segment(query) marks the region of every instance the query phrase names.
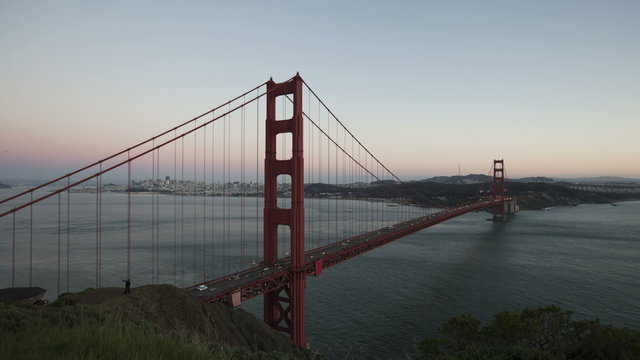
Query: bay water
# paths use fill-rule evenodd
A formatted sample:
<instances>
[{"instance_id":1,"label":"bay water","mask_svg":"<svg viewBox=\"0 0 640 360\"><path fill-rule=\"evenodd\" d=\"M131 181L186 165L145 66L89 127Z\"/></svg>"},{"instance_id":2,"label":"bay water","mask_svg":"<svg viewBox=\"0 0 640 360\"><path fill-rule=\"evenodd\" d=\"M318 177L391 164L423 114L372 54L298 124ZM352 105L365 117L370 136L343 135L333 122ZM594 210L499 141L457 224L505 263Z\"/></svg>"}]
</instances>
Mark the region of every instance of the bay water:
<instances>
[{"instance_id":1,"label":"bay water","mask_svg":"<svg viewBox=\"0 0 640 360\"><path fill-rule=\"evenodd\" d=\"M326 270L319 277L308 277L306 295L306 329L310 345L327 359L366 358L405 358L414 354L416 347L423 338L436 335L438 327L448 318L467 312L487 323L493 313L503 310L518 310L554 304L575 312L575 318L597 317L606 323L640 329L640 201L615 203L551 208L547 211L523 211L510 217L504 224L485 221L491 216L484 212L471 213L414 234ZM157 214L159 241L157 282L186 285L209 275L198 272L198 266L212 266L212 272L224 273L239 266L259 257L260 243L251 239L259 237L261 226L258 221L232 222L226 227L236 229L242 224L246 229L247 246L240 261L238 248L230 246L227 250L236 263L207 265L207 258L187 243L179 259L173 256L176 245L171 240L175 207L169 206ZM66 237L55 228L65 227L64 200L58 205L54 199L37 209L35 215L45 220L34 226L33 285L47 288L55 296L57 286L66 291L66 262L57 265L58 239L62 245L60 249L64 261ZM72 194L72 253L69 260L71 292L95 286L95 194ZM126 216L121 209L127 198L125 194L103 193L101 286L122 286L120 279L127 276L125 252ZM25 256L28 252L24 227L27 216L17 217L18 226L17 271L12 275L12 218L4 217L0 223L0 287L10 286L12 276L16 276L18 286L26 286L27 270ZM145 219L135 221L130 230L136 240L134 247L135 257L144 259L131 264L133 273L152 274L152 243L139 237L149 238L151 227ZM338 209L357 212L359 208L353 201L332 200L331 207L312 209L306 213L311 221L321 220L321 214ZM149 213L151 196L135 195L133 214ZM185 238L200 238L197 232L201 225L196 219L187 220ZM260 297L245 303L241 306L260 317L262 306ZM186 217L197 217L200 199L194 198L193 208L188 198ZM242 206L251 215L262 208L261 202L253 200ZM367 217L358 219L359 226L345 225L345 232L367 227ZM152 281L153 276L133 278L135 287ZM165 204L177 201L173 196L163 196L160 201ZM208 214L219 210L221 203L208 205ZM174 262L186 264L181 271L171 270ZM324 202L308 201L306 207L323 206ZM191 268L188 261L192 257L201 264ZM61 218L56 214L59 205L63 209ZM216 243L218 251L224 248L224 243ZM5 198L9 192L4 189L0 197ZM225 230L213 228L202 232ZM236 241L230 234L229 243Z\"/></svg>"},{"instance_id":2,"label":"bay water","mask_svg":"<svg viewBox=\"0 0 640 360\"><path fill-rule=\"evenodd\" d=\"M526 307L533 308L553 304L575 312L574 319L597 317L607 324L630 327L640 330L640 201L606 204L551 208L547 211L525 211L509 216L507 223L494 223L485 220L489 214L479 212L465 215L399 240L328 270L316 279L311 278L307 284L307 330L311 345L328 359L363 358L403 358L414 353L419 342L427 336L436 336L438 327L448 318L461 314L471 314L487 324L493 313L504 310L517 311Z\"/></svg>"}]
</instances>

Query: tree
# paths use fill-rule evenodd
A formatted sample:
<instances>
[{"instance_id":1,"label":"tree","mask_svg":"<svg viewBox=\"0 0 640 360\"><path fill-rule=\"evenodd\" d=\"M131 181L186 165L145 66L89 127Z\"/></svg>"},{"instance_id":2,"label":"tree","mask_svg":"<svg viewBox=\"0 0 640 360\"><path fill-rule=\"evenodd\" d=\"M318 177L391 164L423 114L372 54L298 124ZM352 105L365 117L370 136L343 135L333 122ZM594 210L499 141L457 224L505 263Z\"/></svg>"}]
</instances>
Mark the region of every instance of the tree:
<instances>
[{"instance_id":1,"label":"tree","mask_svg":"<svg viewBox=\"0 0 640 360\"><path fill-rule=\"evenodd\" d=\"M490 324L482 328L479 320L468 314L454 317L446 321L438 330L440 337L428 337L418 345L421 358L437 360L478 360L482 359L503 360L553 360L567 359L576 360L593 359L606 360L610 359L621 360L640 359L640 332L629 328L618 328L602 324L596 319L576 321L570 321L573 313L551 305L532 310L527 308L519 312L503 311L495 314Z\"/></svg>"}]
</instances>

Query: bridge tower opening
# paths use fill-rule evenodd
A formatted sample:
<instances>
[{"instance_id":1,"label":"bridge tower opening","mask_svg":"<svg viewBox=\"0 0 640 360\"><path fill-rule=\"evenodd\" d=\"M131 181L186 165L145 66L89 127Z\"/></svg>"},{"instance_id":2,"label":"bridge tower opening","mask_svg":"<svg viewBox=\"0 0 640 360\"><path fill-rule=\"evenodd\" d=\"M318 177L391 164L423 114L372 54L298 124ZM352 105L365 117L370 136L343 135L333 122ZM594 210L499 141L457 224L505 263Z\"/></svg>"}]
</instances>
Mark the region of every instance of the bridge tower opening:
<instances>
[{"instance_id":1,"label":"bridge tower opening","mask_svg":"<svg viewBox=\"0 0 640 360\"><path fill-rule=\"evenodd\" d=\"M505 185L504 176L504 163L503 159L499 160L494 159L493 168L493 172L492 193L493 199L502 200L499 206L494 207L492 211L493 215L493 221L497 221L502 222L505 220L505 210L504 201L505 197L504 192Z\"/></svg>"},{"instance_id":2,"label":"bridge tower opening","mask_svg":"<svg viewBox=\"0 0 640 360\"><path fill-rule=\"evenodd\" d=\"M304 270L304 183L302 91L303 81L298 74L288 82L276 83L270 80L267 84L265 160L264 209L264 242L263 251L265 267L273 266L278 260L278 225L284 225L289 227L291 234L291 267L288 284L284 286L264 294L264 321L273 328L290 334L293 342L300 346L307 346L307 340L304 328L304 294L306 283L306 274ZM289 208L278 208L278 196L277 179L278 175L289 175L291 179L291 203ZM291 147L291 159L278 160L276 156L276 135L290 133L292 138ZM276 119L276 102L278 97L291 95L293 103L293 116L289 119Z\"/></svg>"}]
</instances>

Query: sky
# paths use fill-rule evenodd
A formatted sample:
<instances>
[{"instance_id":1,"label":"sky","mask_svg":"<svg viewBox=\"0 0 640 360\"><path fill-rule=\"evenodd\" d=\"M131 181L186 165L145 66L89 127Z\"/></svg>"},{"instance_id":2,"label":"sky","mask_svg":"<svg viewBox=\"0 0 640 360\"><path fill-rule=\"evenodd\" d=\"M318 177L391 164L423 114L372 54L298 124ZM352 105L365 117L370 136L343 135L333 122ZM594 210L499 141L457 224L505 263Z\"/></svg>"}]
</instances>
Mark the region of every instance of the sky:
<instances>
[{"instance_id":1,"label":"sky","mask_svg":"<svg viewBox=\"0 0 640 360\"><path fill-rule=\"evenodd\" d=\"M504 159L507 176L619 176L640 178L640 1L246 1L0 1L0 178L50 178L73 170L179 124L271 78L282 82L298 72L340 119L386 166L402 178L420 178L461 173L487 173L493 159Z\"/></svg>"}]
</instances>

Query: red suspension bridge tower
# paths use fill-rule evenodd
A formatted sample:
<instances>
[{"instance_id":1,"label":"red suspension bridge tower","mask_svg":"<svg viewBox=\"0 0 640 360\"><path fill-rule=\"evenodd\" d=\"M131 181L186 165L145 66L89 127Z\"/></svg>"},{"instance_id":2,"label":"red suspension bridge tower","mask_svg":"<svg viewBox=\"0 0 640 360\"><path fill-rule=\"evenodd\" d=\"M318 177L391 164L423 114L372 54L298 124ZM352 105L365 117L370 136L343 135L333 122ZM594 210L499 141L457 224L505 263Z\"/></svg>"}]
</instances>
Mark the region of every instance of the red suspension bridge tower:
<instances>
[{"instance_id":1,"label":"red suspension bridge tower","mask_svg":"<svg viewBox=\"0 0 640 360\"><path fill-rule=\"evenodd\" d=\"M271 80L267 84L266 142L265 157L264 214L264 267L273 266L278 259L278 226L283 225L288 226L291 234L291 267L289 284L264 294L264 319L271 327L290 334L294 343L301 346L306 346L307 342L304 326L304 294L306 283L306 274L304 270L304 174L303 141L302 78L298 75L286 82L277 84ZM292 191L290 208L279 208L277 200L278 196L277 179L278 175L289 175L291 180ZM293 116L289 119L276 119L276 106L277 96L293 96ZM291 159L279 160L276 155L277 135L290 133L292 138Z\"/></svg>"},{"instance_id":2,"label":"red suspension bridge tower","mask_svg":"<svg viewBox=\"0 0 640 360\"><path fill-rule=\"evenodd\" d=\"M499 160L494 160L493 167L492 195L494 200L501 200L500 205L494 207L492 211L493 213L493 221L498 221L502 222L505 218L505 208L504 204L505 200L504 190L505 186L504 179L504 163L503 159Z\"/></svg>"}]
</instances>

